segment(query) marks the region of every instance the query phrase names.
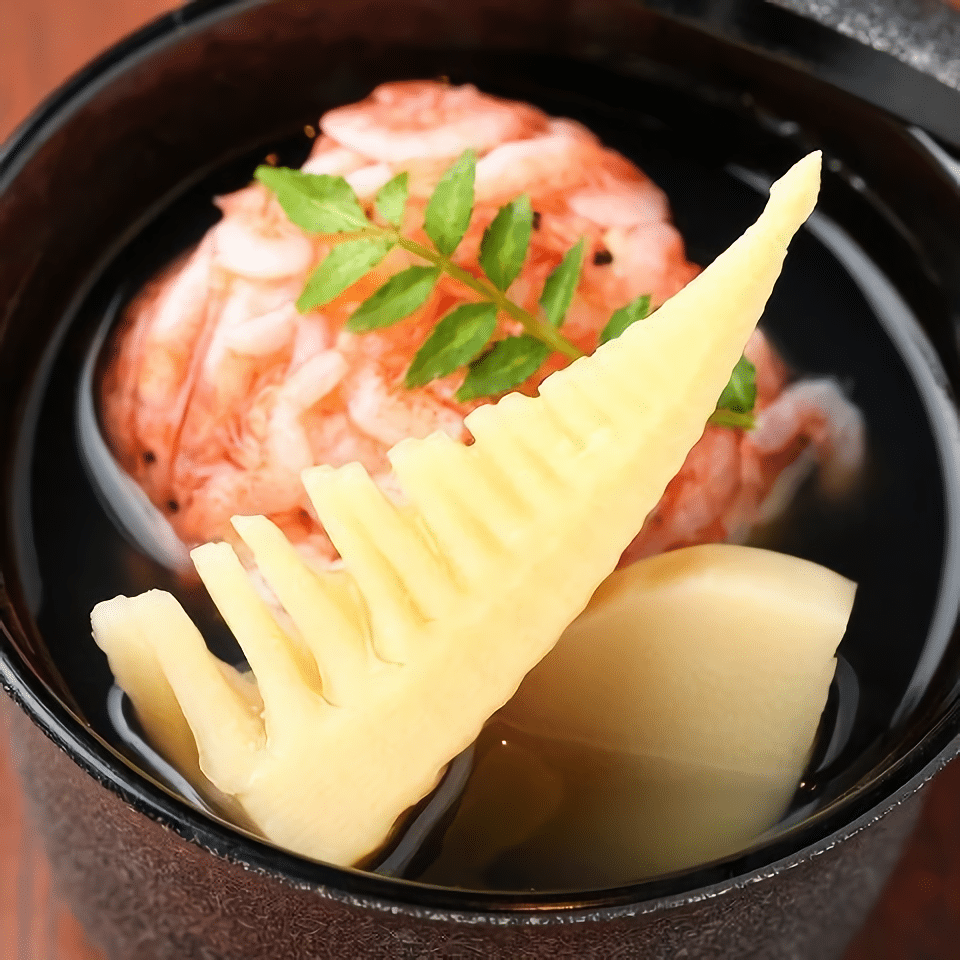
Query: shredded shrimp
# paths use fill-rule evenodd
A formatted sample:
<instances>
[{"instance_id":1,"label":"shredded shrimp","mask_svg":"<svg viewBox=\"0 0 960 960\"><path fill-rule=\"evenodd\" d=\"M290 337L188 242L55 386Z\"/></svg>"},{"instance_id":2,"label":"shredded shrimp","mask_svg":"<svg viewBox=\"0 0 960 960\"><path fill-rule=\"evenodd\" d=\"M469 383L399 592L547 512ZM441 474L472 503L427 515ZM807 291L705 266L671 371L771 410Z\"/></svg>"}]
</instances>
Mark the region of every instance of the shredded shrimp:
<instances>
[{"instance_id":1,"label":"shredded shrimp","mask_svg":"<svg viewBox=\"0 0 960 960\"><path fill-rule=\"evenodd\" d=\"M832 499L854 490L866 458L866 432L862 416L833 379L820 378L787 382L787 369L760 331L756 332L745 352L756 368L758 392L755 429L745 431L709 425L620 561L622 565L677 547L720 541L741 542L757 524L781 515L798 487L815 469L822 494Z\"/></svg>"},{"instance_id":2,"label":"shredded shrimp","mask_svg":"<svg viewBox=\"0 0 960 960\"><path fill-rule=\"evenodd\" d=\"M144 490L187 545L231 536L229 517L240 512L268 514L320 567L337 559L300 484L299 471L312 464L358 461L394 496L386 450L405 436L423 437L438 430L468 441L463 418L476 404L455 400L462 373L410 390L401 383L408 364L439 318L473 296L455 281L443 276L423 308L393 327L357 336L343 330L351 312L395 272L420 261L400 248L326 307L300 315L294 305L308 275L330 248L296 228L266 189L256 184L217 200L224 217L191 254L158 277L128 311L116 338L102 390L101 417L106 437L121 466ZM529 256L509 295L528 310L536 311L545 279L581 236L587 248L584 267L563 333L588 353L612 312L644 293L656 308L695 276L661 190L646 175L575 121L551 118L534 107L433 81L379 86L365 101L327 112L304 171L344 176L365 203L400 170L409 172L411 193L403 230L421 241L425 203L443 170L468 146L478 152L474 219L455 256L460 266L477 273L480 239L502 203L529 192L535 214ZM747 349L758 370L757 427L750 432L709 426L627 554L625 560L686 544L736 537L758 518L780 475L806 451L822 464L832 489L848 484L863 458L864 434L859 412L829 380L789 383L788 370L759 332ZM556 355L520 389L533 392L546 374L567 362ZM500 333L517 333L515 322L501 318Z\"/></svg>"},{"instance_id":3,"label":"shredded shrimp","mask_svg":"<svg viewBox=\"0 0 960 960\"><path fill-rule=\"evenodd\" d=\"M546 115L529 105L503 100L481 93L472 84L457 87L431 82L414 81L381 85L363 102L329 111L320 121L321 130L334 141L370 159L390 164L401 164L405 161L455 157L469 147L484 153L504 143L526 138L543 130L549 124Z\"/></svg>"}]
</instances>

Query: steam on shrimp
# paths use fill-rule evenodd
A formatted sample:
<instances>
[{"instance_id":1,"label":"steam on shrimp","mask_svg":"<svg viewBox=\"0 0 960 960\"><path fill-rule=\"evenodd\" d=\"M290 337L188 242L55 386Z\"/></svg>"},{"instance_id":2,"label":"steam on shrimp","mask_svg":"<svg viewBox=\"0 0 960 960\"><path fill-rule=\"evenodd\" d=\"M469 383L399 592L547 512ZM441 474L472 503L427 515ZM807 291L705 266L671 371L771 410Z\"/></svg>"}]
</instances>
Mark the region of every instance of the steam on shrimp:
<instances>
[{"instance_id":1,"label":"steam on shrimp","mask_svg":"<svg viewBox=\"0 0 960 960\"><path fill-rule=\"evenodd\" d=\"M464 416L475 404L455 400L462 373L411 390L402 386L404 371L438 319L472 295L455 281L443 278L421 310L393 327L356 336L343 329L352 311L393 274L419 261L397 247L377 268L325 307L300 315L294 304L310 272L330 248L292 225L267 189L257 183L217 201L224 216L190 255L154 281L131 308L117 337L102 391L102 421L115 456L188 544L230 536L229 517L240 512L268 514L320 566L337 557L315 519L298 476L310 464L360 462L384 486L391 484L386 451L404 436L422 437L438 430L465 439ZM645 293L655 308L696 275L661 190L641 171L575 121L551 118L533 106L493 98L471 87L413 81L380 86L365 101L327 112L304 171L344 176L365 205L392 176L407 170L411 189L403 232L420 237L425 205L442 172L468 146L477 152L475 208L471 226L454 259L477 274L480 239L501 205L526 191L535 211L530 253L508 295L534 313L546 278L577 239L585 238L585 266L563 332L588 353L612 312ZM778 476L806 450L834 465L833 479L840 482L862 456L863 430L858 414L834 384L790 385L785 367L759 333L749 348L759 376L758 427L752 432L710 426L627 554L638 556L684 544L725 539L755 521ZM564 360L557 355L521 388L530 391ZM505 318L500 333L517 332Z\"/></svg>"}]
</instances>

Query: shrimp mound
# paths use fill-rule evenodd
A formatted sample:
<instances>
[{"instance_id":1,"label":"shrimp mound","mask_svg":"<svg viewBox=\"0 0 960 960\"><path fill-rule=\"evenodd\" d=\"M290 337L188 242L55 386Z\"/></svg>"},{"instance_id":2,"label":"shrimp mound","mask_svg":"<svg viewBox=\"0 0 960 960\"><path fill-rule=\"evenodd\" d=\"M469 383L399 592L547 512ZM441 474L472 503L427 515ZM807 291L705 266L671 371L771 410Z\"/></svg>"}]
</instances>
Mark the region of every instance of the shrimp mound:
<instances>
[{"instance_id":1,"label":"shrimp mound","mask_svg":"<svg viewBox=\"0 0 960 960\"><path fill-rule=\"evenodd\" d=\"M232 537L231 515L267 514L318 568L338 559L315 516L299 478L304 467L358 461L392 494L387 449L406 436L423 437L438 430L468 441L462 417L478 404L455 400L462 372L413 390L402 385L406 368L438 319L472 296L463 286L444 276L423 308L393 327L356 336L343 329L352 311L393 274L419 261L397 248L375 269L325 307L300 315L294 304L311 272L330 247L293 225L268 190L257 183L216 201L224 216L191 253L157 277L129 308L115 339L102 385L101 418L106 438L121 467L137 482L187 545ZM584 269L564 327L565 336L589 353L612 312L645 293L657 307L698 274L673 223L665 195L645 174L575 121L551 118L533 106L438 82L406 82L381 85L365 101L329 111L303 171L344 176L368 210L378 189L401 170L409 173L410 195L403 232L427 243L422 227L426 202L444 170L467 147L477 151L475 210L469 231L454 256L459 265L477 275L480 237L502 204L527 191L535 212L529 256L508 295L534 312L546 278L580 236L586 241ZM758 368L757 427L751 431L709 426L626 555L629 560L679 546L739 537L757 518L778 477L805 452L828 462L835 487L844 485L862 460L864 440L861 416L831 380L789 382L788 371L760 333L746 351ZM566 362L557 354L521 388L532 393L545 376ZM520 332L512 320L500 318L500 335Z\"/></svg>"}]
</instances>

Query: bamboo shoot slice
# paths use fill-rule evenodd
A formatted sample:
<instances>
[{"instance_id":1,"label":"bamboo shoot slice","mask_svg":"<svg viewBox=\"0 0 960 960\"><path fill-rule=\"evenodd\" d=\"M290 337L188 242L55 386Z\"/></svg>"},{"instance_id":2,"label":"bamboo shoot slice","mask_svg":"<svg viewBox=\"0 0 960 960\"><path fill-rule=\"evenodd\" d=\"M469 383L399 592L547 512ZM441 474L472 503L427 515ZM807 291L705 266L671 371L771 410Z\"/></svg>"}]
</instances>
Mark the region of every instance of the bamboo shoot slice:
<instances>
[{"instance_id":1,"label":"bamboo shoot slice","mask_svg":"<svg viewBox=\"0 0 960 960\"><path fill-rule=\"evenodd\" d=\"M448 762L474 740L484 722L511 697L525 674L547 653L613 567L700 435L779 275L789 241L813 208L819 187L820 156L812 153L776 183L761 218L705 271L649 318L544 382L540 397L511 396L465 418L476 442L467 449L440 435L401 442L390 452L391 463L411 505L402 512L380 498L355 465L336 471L318 467L305 473L305 485L335 544L348 556L345 575L319 577L323 597L343 605L330 630L343 630L317 658L318 671L303 670L301 653L323 641L296 610L287 609L298 636L290 636L241 574L240 563L225 544L207 545L193 552L199 572L252 666L264 703L261 731L239 743L217 733L216 704L226 702L215 673L165 675L195 736L205 775L232 794L267 838L297 853L340 864L353 864L381 845L399 816L433 787ZM123 617L135 615L137 642L161 650L181 619L152 617L149 598L117 598L93 610L94 635L113 661L123 658ZM511 530L488 518L508 516L516 503L490 504L487 476L533 458L541 462L548 478ZM267 582L291 560L261 522L236 522ZM128 695L145 711L147 691L133 673ZM412 539L419 562L403 564ZM178 644L198 643L195 633L184 630ZM374 531L367 520L373 512L381 519Z\"/></svg>"},{"instance_id":2,"label":"bamboo shoot slice","mask_svg":"<svg viewBox=\"0 0 960 960\"><path fill-rule=\"evenodd\" d=\"M587 757L601 753L632 756L633 790L617 785L633 801L610 808L615 823L593 838L592 854L606 869L626 876L677 870L737 851L757 838L783 815L807 764L835 669L835 655L853 607L855 584L818 564L767 550L731 545L702 545L655 556L611 574L547 656L529 674L499 716L528 734L581 745ZM605 782L573 785L595 805L608 786ZM536 862L550 863L550 851L538 851Z\"/></svg>"}]
</instances>

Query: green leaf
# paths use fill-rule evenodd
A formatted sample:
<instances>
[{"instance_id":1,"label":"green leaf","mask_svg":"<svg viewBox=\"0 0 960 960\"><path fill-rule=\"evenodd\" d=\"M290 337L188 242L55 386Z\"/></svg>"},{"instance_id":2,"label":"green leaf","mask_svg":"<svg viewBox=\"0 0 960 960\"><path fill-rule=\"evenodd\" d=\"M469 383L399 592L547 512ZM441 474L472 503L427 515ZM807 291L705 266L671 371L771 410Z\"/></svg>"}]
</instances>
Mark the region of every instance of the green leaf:
<instances>
[{"instance_id":1,"label":"green leaf","mask_svg":"<svg viewBox=\"0 0 960 960\"><path fill-rule=\"evenodd\" d=\"M493 334L496 326L497 308L494 303L466 303L456 308L440 321L415 356L406 374L405 384L408 388L419 387L435 379L446 376L473 360L486 346Z\"/></svg>"},{"instance_id":2,"label":"green leaf","mask_svg":"<svg viewBox=\"0 0 960 960\"><path fill-rule=\"evenodd\" d=\"M629 304L613 313L600 335L598 343L603 344L619 336L632 324L647 317L650 312L650 295L641 295Z\"/></svg>"},{"instance_id":3,"label":"green leaf","mask_svg":"<svg viewBox=\"0 0 960 960\"><path fill-rule=\"evenodd\" d=\"M405 171L393 178L384 185L376 195L375 205L377 210L384 219L395 226L400 227L402 223L408 196L408 186L409 174Z\"/></svg>"},{"instance_id":4,"label":"green leaf","mask_svg":"<svg viewBox=\"0 0 960 960\"><path fill-rule=\"evenodd\" d=\"M308 280L303 292L297 302L297 308L301 313L328 303L359 279L384 258L393 245L389 240L361 238L337 244L320 264Z\"/></svg>"},{"instance_id":5,"label":"green leaf","mask_svg":"<svg viewBox=\"0 0 960 960\"><path fill-rule=\"evenodd\" d=\"M425 212L424 229L440 253L449 256L455 251L468 228L473 209L476 157L473 149L467 149L442 176L427 205Z\"/></svg>"},{"instance_id":6,"label":"green leaf","mask_svg":"<svg viewBox=\"0 0 960 960\"><path fill-rule=\"evenodd\" d=\"M355 310L346 324L346 330L355 333L362 333L392 325L415 311L427 300L440 274L439 267L413 266L394 275Z\"/></svg>"},{"instance_id":7,"label":"green leaf","mask_svg":"<svg viewBox=\"0 0 960 960\"><path fill-rule=\"evenodd\" d=\"M722 392L717 404L718 409L740 414L752 414L757 394L755 366L745 357L741 356L731 374L730 380Z\"/></svg>"},{"instance_id":8,"label":"green leaf","mask_svg":"<svg viewBox=\"0 0 960 960\"><path fill-rule=\"evenodd\" d=\"M333 233L363 229L370 226L353 190L342 177L308 174L287 168L260 165L255 172L255 178L273 191L291 222L309 233Z\"/></svg>"},{"instance_id":9,"label":"green leaf","mask_svg":"<svg viewBox=\"0 0 960 960\"><path fill-rule=\"evenodd\" d=\"M484 272L499 290L505 291L519 274L527 253L532 227L533 213L529 195L523 194L512 202L502 207L484 233L480 246L479 261Z\"/></svg>"},{"instance_id":10,"label":"green leaf","mask_svg":"<svg viewBox=\"0 0 960 960\"><path fill-rule=\"evenodd\" d=\"M545 314L552 325L556 328L560 327L570 306L577 287L584 257L585 242L582 236L577 244L566 253L561 262L549 276L545 282L540 302Z\"/></svg>"},{"instance_id":11,"label":"green leaf","mask_svg":"<svg viewBox=\"0 0 960 960\"><path fill-rule=\"evenodd\" d=\"M506 338L497 342L491 350L472 363L464 383L457 392L456 399L465 401L506 392L521 384L539 368L551 352L549 347L534 337L526 334Z\"/></svg>"},{"instance_id":12,"label":"green leaf","mask_svg":"<svg viewBox=\"0 0 960 960\"><path fill-rule=\"evenodd\" d=\"M755 425L755 419L752 413L739 413L728 410L718 408L710 417L707 422L712 425L730 428L738 428L748 430L752 429Z\"/></svg>"}]
</instances>

